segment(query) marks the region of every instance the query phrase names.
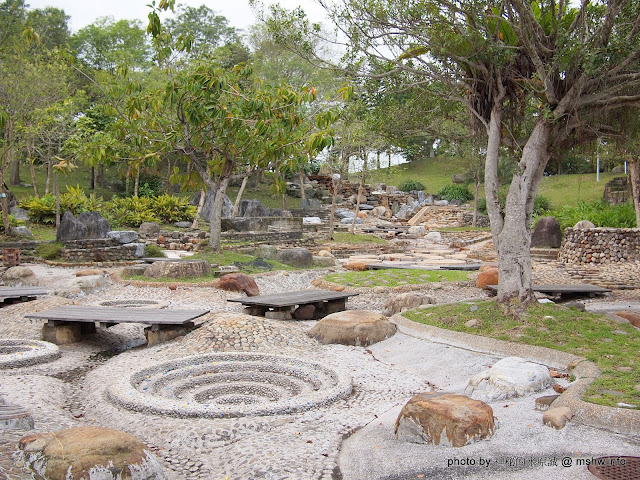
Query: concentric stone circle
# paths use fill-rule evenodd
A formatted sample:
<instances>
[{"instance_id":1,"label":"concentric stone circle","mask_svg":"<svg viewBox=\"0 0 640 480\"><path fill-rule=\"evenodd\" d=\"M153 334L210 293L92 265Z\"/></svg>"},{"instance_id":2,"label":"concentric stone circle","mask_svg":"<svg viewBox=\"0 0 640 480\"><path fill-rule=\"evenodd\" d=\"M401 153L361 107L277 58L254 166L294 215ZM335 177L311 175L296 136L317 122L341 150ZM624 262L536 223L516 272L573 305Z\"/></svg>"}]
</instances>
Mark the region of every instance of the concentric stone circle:
<instances>
[{"instance_id":1,"label":"concentric stone circle","mask_svg":"<svg viewBox=\"0 0 640 480\"><path fill-rule=\"evenodd\" d=\"M0 339L0 369L7 368L15 368L38 364L52 361L60 357L60 352L58 346L49 342L27 339Z\"/></svg>"},{"instance_id":2,"label":"concentric stone circle","mask_svg":"<svg viewBox=\"0 0 640 480\"><path fill-rule=\"evenodd\" d=\"M167 306L161 302L154 300L132 299L127 299L123 300L118 300L104 301L100 303L100 306L120 307L131 308L155 308L153 307L161 308Z\"/></svg>"},{"instance_id":3,"label":"concentric stone circle","mask_svg":"<svg viewBox=\"0 0 640 480\"><path fill-rule=\"evenodd\" d=\"M204 417L208 418L258 416L293 413L324 405L348 396L352 389L351 378L319 364L295 358L267 354L228 352L189 357L155 365L136 372L122 379L108 389L108 396L114 403L134 411L179 417Z\"/></svg>"}]
</instances>

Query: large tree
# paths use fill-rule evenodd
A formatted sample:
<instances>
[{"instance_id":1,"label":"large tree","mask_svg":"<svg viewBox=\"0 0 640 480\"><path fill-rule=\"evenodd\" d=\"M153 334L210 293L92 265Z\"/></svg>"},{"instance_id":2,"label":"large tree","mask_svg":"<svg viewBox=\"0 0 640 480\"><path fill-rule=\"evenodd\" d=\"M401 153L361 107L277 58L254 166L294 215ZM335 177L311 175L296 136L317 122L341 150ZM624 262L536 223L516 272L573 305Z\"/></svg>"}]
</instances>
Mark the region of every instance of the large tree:
<instances>
[{"instance_id":1,"label":"large tree","mask_svg":"<svg viewBox=\"0 0 640 480\"><path fill-rule=\"evenodd\" d=\"M430 0L345 0L336 6L320 0L348 40L346 58L354 74L360 74L367 58L390 62L398 70L408 71L429 83L436 81L447 87L443 95L466 106L476 119L478 128L486 135L485 188L494 242L498 253L500 276L498 298L506 302L518 298L524 302L533 300L530 252L530 229L535 196L546 165L551 156L598 135L611 132L613 126L605 119L617 112L640 107L640 3L634 0L584 0L577 8L562 0L494 0L490 1L464 0L453 2ZM503 146L509 146L520 157L503 209L498 198L498 157ZM299 42L301 30L311 33L318 30L297 15L288 15L275 9L276 17L272 27L278 29L284 41Z\"/></svg>"}]
</instances>

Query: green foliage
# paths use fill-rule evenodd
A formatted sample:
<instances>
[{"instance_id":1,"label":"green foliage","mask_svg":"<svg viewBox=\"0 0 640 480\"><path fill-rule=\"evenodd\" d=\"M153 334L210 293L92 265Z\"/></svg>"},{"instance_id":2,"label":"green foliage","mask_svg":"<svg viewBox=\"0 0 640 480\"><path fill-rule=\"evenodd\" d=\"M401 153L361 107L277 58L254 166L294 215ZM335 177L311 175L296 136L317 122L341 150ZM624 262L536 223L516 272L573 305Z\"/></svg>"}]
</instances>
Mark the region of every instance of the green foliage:
<instances>
[{"instance_id":1,"label":"green foliage","mask_svg":"<svg viewBox=\"0 0 640 480\"><path fill-rule=\"evenodd\" d=\"M549 199L543 195L537 195L535 199L534 206L533 215L538 216L543 215L547 211L551 209L551 203Z\"/></svg>"},{"instance_id":2,"label":"green foliage","mask_svg":"<svg viewBox=\"0 0 640 480\"><path fill-rule=\"evenodd\" d=\"M533 216L540 216L546 214L551 208L551 202L546 196L542 195L537 195L534 202ZM487 214L486 198L482 197L478 199L478 210L482 213ZM499 199L503 210L506 203L506 199L507 193L506 189L500 189L498 193Z\"/></svg>"},{"instance_id":3,"label":"green foliage","mask_svg":"<svg viewBox=\"0 0 640 480\"><path fill-rule=\"evenodd\" d=\"M612 406L622 402L638 405L638 397L635 389L640 373L640 365L634 360L640 348L640 333L630 325L621 325L600 315L552 305L533 303L517 318L506 314L500 304L491 300L472 303L458 303L404 312L404 316L416 322L457 331L523 344L540 346L579 355L597 364L602 372L601 376L592 383L584 396L585 400ZM477 319L477 325L469 328L464 324L472 319ZM625 335L615 335L616 330L625 330ZM611 390L617 390L622 395L610 395ZM629 367L629 371L621 371L620 366Z\"/></svg>"},{"instance_id":4,"label":"green foliage","mask_svg":"<svg viewBox=\"0 0 640 480\"><path fill-rule=\"evenodd\" d=\"M566 205L556 210L545 213L557 219L560 224L562 229L573 227L576 223L582 220L589 220L597 227L626 228L636 228L636 222L635 210L633 204L627 203L613 206L602 200L594 202L581 202L574 206Z\"/></svg>"},{"instance_id":5,"label":"green foliage","mask_svg":"<svg viewBox=\"0 0 640 480\"><path fill-rule=\"evenodd\" d=\"M105 209L105 214L112 226L121 227L138 227L141 223L148 222L159 222L159 220L152 212L153 199L150 197L141 197L137 198L133 197L121 198L114 197Z\"/></svg>"},{"instance_id":6,"label":"green foliage","mask_svg":"<svg viewBox=\"0 0 640 480\"><path fill-rule=\"evenodd\" d=\"M152 207L152 213L164 223L173 223L181 221L192 221L197 210L196 206L192 205L185 199L166 194L153 198Z\"/></svg>"},{"instance_id":7,"label":"green foliage","mask_svg":"<svg viewBox=\"0 0 640 480\"><path fill-rule=\"evenodd\" d=\"M9 223L10 227L15 227L21 224L22 222L16 219L13 215L9 215ZM4 226L1 222L0 225L0 232L4 232Z\"/></svg>"},{"instance_id":8,"label":"green foliage","mask_svg":"<svg viewBox=\"0 0 640 480\"><path fill-rule=\"evenodd\" d=\"M466 185L458 184L451 184L444 187L437 193L438 197L448 200L448 201L457 200L464 203L473 199L473 194L471 193Z\"/></svg>"},{"instance_id":9,"label":"green foliage","mask_svg":"<svg viewBox=\"0 0 640 480\"><path fill-rule=\"evenodd\" d=\"M325 277L327 281L347 286L360 287L372 287L379 286L394 287L404 285L424 284L428 283L445 281L448 282L462 282L469 281L468 272L456 271L448 271L444 270L440 271L412 270L398 269L385 269L381 270L372 270L330 274Z\"/></svg>"},{"instance_id":10,"label":"green foliage","mask_svg":"<svg viewBox=\"0 0 640 480\"><path fill-rule=\"evenodd\" d=\"M28 211L29 216L32 221L42 224L55 224L55 196L50 194L40 197L30 197L22 201L21 204L22 208Z\"/></svg>"},{"instance_id":11,"label":"green foliage","mask_svg":"<svg viewBox=\"0 0 640 480\"><path fill-rule=\"evenodd\" d=\"M145 247L145 256L151 258L159 258L166 257L165 253L163 251L160 247L155 244L147 244Z\"/></svg>"},{"instance_id":12,"label":"green foliage","mask_svg":"<svg viewBox=\"0 0 640 480\"><path fill-rule=\"evenodd\" d=\"M399 189L404 192L418 191L422 191L426 188L422 182L415 180L406 180L398 186Z\"/></svg>"},{"instance_id":13,"label":"green foliage","mask_svg":"<svg viewBox=\"0 0 640 480\"><path fill-rule=\"evenodd\" d=\"M60 253L64 248L64 244L57 242L52 243L47 243L39 244L35 249L35 255L46 260L54 260L60 258Z\"/></svg>"},{"instance_id":14,"label":"green foliage","mask_svg":"<svg viewBox=\"0 0 640 480\"><path fill-rule=\"evenodd\" d=\"M80 187L67 186L67 192L60 195L60 205L61 213L68 211L75 215L83 212L92 211L101 211L104 207L104 201L100 198L92 194L88 197ZM55 205L56 201L54 195L50 194L38 198L33 196L26 199L21 202L21 207L28 211L30 218L35 222L41 224L55 224Z\"/></svg>"}]
</instances>

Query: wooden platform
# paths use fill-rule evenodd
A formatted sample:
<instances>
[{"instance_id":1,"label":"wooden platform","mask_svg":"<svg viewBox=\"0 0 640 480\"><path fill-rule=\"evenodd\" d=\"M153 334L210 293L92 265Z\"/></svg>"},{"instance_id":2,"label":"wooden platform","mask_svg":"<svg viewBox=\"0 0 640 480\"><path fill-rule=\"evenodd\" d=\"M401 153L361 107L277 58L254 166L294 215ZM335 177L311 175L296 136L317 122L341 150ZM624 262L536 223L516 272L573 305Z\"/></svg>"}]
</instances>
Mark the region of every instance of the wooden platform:
<instances>
[{"instance_id":1,"label":"wooden platform","mask_svg":"<svg viewBox=\"0 0 640 480\"><path fill-rule=\"evenodd\" d=\"M141 323L151 325L145 332L150 345L169 339L184 333L194 326L193 320L207 314L211 310L186 310L152 309L114 307L63 306L40 312L26 314L24 318L48 320L43 329L43 335L46 340L56 343L71 343L78 341L83 334L94 333L97 324L104 329L120 323Z\"/></svg>"},{"instance_id":2,"label":"wooden platform","mask_svg":"<svg viewBox=\"0 0 640 480\"><path fill-rule=\"evenodd\" d=\"M596 294L600 294L611 293L610 289L605 288L589 284L539 284L532 287L533 291L547 294L560 296L564 295L585 296L595 297ZM493 291L498 291L498 285L488 285L487 288Z\"/></svg>"},{"instance_id":3,"label":"wooden platform","mask_svg":"<svg viewBox=\"0 0 640 480\"><path fill-rule=\"evenodd\" d=\"M357 293L350 293L322 290L302 290L300 291L286 292L275 294L229 299L227 301L240 303L246 307L245 312L252 315L260 316L264 316L275 319L289 319L293 318L292 311L293 307L298 307L306 305L313 305L315 309L313 318L321 318L331 313L344 310L346 307L346 301L348 297L357 296Z\"/></svg>"},{"instance_id":4,"label":"wooden platform","mask_svg":"<svg viewBox=\"0 0 640 480\"><path fill-rule=\"evenodd\" d=\"M45 295L49 292L40 287L0 287L0 303L10 304L35 300L37 295Z\"/></svg>"}]
</instances>

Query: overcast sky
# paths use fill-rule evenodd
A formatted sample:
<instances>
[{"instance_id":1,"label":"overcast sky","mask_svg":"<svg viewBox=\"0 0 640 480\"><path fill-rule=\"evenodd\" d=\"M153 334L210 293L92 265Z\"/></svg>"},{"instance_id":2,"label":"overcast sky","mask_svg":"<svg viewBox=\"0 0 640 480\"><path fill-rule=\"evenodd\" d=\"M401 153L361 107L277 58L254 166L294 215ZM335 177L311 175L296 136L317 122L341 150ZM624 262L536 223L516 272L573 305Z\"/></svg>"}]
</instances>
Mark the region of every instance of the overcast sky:
<instances>
[{"instance_id":1,"label":"overcast sky","mask_svg":"<svg viewBox=\"0 0 640 480\"><path fill-rule=\"evenodd\" d=\"M140 19L146 28L147 15L151 9L146 6L152 2L148 0L26 0L31 8L42 8L48 6L52 6L63 9L67 15L71 16L70 22L71 30L75 31L103 16L112 16L116 19ZM233 27L244 29L257 21L249 5L248 0L178 0L176 4L181 3L196 7L204 4L217 13L226 17ZM290 9L301 5L313 21L323 21L324 15L324 10L312 0L263 0L264 4L279 3L284 7Z\"/></svg>"}]
</instances>

